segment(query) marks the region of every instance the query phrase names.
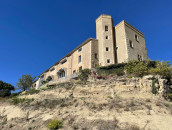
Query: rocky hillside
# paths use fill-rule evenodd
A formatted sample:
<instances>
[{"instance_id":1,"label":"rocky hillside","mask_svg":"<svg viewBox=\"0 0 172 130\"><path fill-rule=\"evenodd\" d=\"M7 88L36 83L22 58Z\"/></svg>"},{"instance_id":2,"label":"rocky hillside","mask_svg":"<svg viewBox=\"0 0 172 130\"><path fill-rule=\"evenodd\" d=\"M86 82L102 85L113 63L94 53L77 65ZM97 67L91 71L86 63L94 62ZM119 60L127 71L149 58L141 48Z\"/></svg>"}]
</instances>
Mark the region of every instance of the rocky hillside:
<instances>
[{"instance_id":1,"label":"rocky hillside","mask_svg":"<svg viewBox=\"0 0 172 130\"><path fill-rule=\"evenodd\" d=\"M156 77L157 80L153 80L152 75L148 76L144 76L143 78L129 78L125 76L112 77L105 80L92 80L83 85L81 82L72 81L69 83L59 84L30 93L23 93L16 97L0 101L0 129L5 130L48 130L48 125L51 120L56 119L62 121L63 125L62 130L132 130L170 130L172 127L172 102L165 100L162 96L164 87L166 86L165 80L160 78L161 77ZM152 93L157 92L154 94Z\"/></svg>"}]
</instances>

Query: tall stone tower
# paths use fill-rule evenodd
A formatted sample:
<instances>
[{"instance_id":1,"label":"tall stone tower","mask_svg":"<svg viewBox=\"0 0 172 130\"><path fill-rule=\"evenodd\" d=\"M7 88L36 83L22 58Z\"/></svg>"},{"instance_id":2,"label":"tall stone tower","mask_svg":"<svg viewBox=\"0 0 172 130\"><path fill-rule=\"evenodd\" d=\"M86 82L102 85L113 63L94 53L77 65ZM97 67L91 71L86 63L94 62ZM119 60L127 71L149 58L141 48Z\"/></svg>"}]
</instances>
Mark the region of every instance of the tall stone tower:
<instances>
[{"instance_id":1,"label":"tall stone tower","mask_svg":"<svg viewBox=\"0 0 172 130\"><path fill-rule=\"evenodd\" d=\"M99 63L101 66L105 66L111 64L115 64L115 60L114 45L115 45L114 43L114 39L113 22L112 17L109 15L102 15L96 19L96 39L98 39L98 51L99 49L98 55L99 59Z\"/></svg>"}]
</instances>

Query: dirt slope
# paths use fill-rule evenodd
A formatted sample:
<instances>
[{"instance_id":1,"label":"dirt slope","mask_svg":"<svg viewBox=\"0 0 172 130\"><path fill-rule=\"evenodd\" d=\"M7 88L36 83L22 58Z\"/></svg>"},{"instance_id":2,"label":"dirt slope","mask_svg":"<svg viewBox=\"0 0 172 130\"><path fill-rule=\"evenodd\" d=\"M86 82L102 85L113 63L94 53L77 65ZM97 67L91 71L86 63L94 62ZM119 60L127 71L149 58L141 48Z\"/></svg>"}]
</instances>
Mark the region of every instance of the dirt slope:
<instances>
[{"instance_id":1,"label":"dirt slope","mask_svg":"<svg viewBox=\"0 0 172 130\"><path fill-rule=\"evenodd\" d=\"M52 119L59 119L63 121L63 128L60 129L68 130L72 130L76 129L83 130L116 130L120 129L125 130L137 130L141 129L150 130L170 130L172 127L172 103L164 100L161 95L153 95L151 92L151 87L142 85L142 87L138 87L137 85L129 85L125 83L130 79L113 77L106 80L90 82L85 85L81 84L75 84L70 88L56 87L55 89L45 90L41 90L38 94L28 95L22 95L18 98L27 98L31 99L34 98L34 101L30 102L26 102L16 105L9 103L10 101L0 102L0 129L5 130L47 130L47 123Z\"/></svg>"}]
</instances>

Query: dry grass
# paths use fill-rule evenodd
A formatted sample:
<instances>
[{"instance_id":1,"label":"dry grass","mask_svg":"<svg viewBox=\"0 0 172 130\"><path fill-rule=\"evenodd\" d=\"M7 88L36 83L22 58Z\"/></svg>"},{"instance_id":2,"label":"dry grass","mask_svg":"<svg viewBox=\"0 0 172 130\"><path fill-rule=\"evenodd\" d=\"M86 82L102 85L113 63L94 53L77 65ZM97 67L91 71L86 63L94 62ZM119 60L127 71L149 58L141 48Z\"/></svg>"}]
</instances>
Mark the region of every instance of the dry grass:
<instances>
[{"instance_id":1,"label":"dry grass","mask_svg":"<svg viewBox=\"0 0 172 130\"><path fill-rule=\"evenodd\" d=\"M0 102L4 102L4 101L8 100L8 97L0 97Z\"/></svg>"}]
</instances>

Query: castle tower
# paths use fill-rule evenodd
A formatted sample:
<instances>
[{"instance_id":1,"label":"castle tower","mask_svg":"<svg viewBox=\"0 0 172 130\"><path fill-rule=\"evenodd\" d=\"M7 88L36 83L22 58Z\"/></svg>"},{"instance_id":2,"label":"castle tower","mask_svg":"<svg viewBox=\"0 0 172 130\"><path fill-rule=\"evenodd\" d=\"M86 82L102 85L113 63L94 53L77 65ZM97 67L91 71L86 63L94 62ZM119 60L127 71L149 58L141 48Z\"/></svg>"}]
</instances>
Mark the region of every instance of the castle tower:
<instances>
[{"instance_id":1,"label":"castle tower","mask_svg":"<svg viewBox=\"0 0 172 130\"><path fill-rule=\"evenodd\" d=\"M99 16L96 20L96 39L98 39L98 50L99 50L98 54L99 60L99 64L102 66L110 65L111 64L115 64L115 60L114 45L114 39L113 22L112 17L109 15L103 15Z\"/></svg>"}]
</instances>

